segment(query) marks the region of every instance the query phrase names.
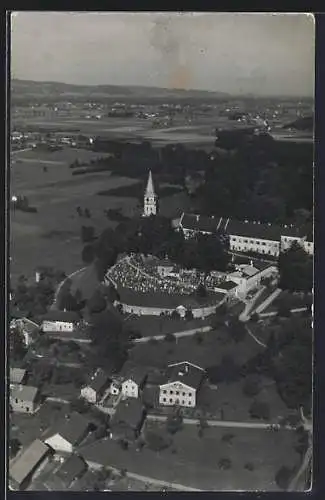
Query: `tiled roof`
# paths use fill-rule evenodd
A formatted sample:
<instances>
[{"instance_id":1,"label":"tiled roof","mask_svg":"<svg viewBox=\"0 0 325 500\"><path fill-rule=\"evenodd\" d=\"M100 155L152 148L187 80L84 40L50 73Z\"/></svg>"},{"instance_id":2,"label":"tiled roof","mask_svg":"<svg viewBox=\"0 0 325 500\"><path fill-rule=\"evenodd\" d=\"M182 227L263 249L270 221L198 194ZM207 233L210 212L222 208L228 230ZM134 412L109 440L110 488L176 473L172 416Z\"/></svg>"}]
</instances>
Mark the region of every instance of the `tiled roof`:
<instances>
[{"instance_id":1,"label":"tiled roof","mask_svg":"<svg viewBox=\"0 0 325 500\"><path fill-rule=\"evenodd\" d=\"M10 368L10 383L19 384L21 384L26 374L27 373L25 369L17 368Z\"/></svg>"},{"instance_id":2,"label":"tiled roof","mask_svg":"<svg viewBox=\"0 0 325 500\"><path fill-rule=\"evenodd\" d=\"M237 236L275 241L279 241L282 236L300 237L305 236L306 230L291 226L282 226L275 224L265 223L261 223L257 221L240 221L223 217L207 216L192 214L183 214L181 221L182 226L186 229L205 232L216 233L217 231L224 232L230 235Z\"/></svg>"},{"instance_id":3,"label":"tiled roof","mask_svg":"<svg viewBox=\"0 0 325 500\"><path fill-rule=\"evenodd\" d=\"M88 383L88 387L92 388L94 391L98 392L102 390L109 382L110 381L110 377L101 369L100 369L95 372L95 374L91 378Z\"/></svg>"},{"instance_id":4,"label":"tiled roof","mask_svg":"<svg viewBox=\"0 0 325 500\"><path fill-rule=\"evenodd\" d=\"M169 366L166 372L166 379L165 384L170 383L176 382L180 382L194 389L198 389L204 377L204 370L201 369L187 362L184 362L175 364Z\"/></svg>"},{"instance_id":5,"label":"tiled roof","mask_svg":"<svg viewBox=\"0 0 325 500\"><path fill-rule=\"evenodd\" d=\"M13 387L12 388L10 392L11 398L16 399L27 402L34 402L36 398L39 391L38 388L32 386L22 385L17 385Z\"/></svg>"},{"instance_id":6,"label":"tiled roof","mask_svg":"<svg viewBox=\"0 0 325 500\"><path fill-rule=\"evenodd\" d=\"M112 426L121 424L125 424L133 429L137 429L141 422L143 418L144 412L144 408L140 400L133 398L129 398L120 402L117 407L114 416L112 417L111 424Z\"/></svg>"},{"instance_id":7,"label":"tiled roof","mask_svg":"<svg viewBox=\"0 0 325 500\"><path fill-rule=\"evenodd\" d=\"M77 312L71 311L61 311L51 310L42 316L42 320L51 321L73 322L75 322L80 321L80 317Z\"/></svg>"},{"instance_id":8,"label":"tiled roof","mask_svg":"<svg viewBox=\"0 0 325 500\"><path fill-rule=\"evenodd\" d=\"M50 449L48 446L38 439L37 439L31 443L29 447L24 450L9 466L9 474L11 478L19 485L23 483L23 482L29 475L38 465L46 455L50 453Z\"/></svg>"},{"instance_id":9,"label":"tiled roof","mask_svg":"<svg viewBox=\"0 0 325 500\"><path fill-rule=\"evenodd\" d=\"M70 485L76 478L81 476L87 469L87 465L83 459L77 455L73 454L67 459L57 471L55 475L62 481L64 485L68 488Z\"/></svg>"},{"instance_id":10,"label":"tiled roof","mask_svg":"<svg viewBox=\"0 0 325 500\"><path fill-rule=\"evenodd\" d=\"M58 434L64 438L67 441L73 445L77 445L81 441L83 437L86 433L89 426L89 421L81 415L77 413L72 413L69 419L64 419L63 423L59 430Z\"/></svg>"}]
</instances>

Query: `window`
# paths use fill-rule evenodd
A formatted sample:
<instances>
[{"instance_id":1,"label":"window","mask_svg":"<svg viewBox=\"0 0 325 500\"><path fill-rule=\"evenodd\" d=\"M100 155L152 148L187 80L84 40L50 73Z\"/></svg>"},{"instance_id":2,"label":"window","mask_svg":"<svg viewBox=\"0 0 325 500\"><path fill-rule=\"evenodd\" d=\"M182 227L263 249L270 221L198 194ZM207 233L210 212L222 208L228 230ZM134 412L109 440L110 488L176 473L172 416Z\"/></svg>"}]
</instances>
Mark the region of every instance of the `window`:
<instances>
[{"instance_id":1,"label":"window","mask_svg":"<svg viewBox=\"0 0 325 500\"><path fill-rule=\"evenodd\" d=\"M192 393L190 393L189 392L188 397L192 397Z\"/></svg>"},{"instance_id":2,"label":"window","mask_svg":"<svg viewBox=\"0 0 325 500\"><path fill-rule=\"evenodd\" d=\"M176 391L176 395L179 395L179 391Z\"/></svg>"},{"instance_id":3,"label":"window","mask_svg":"<svg viewBox=\"0 0 325 500\"><path fill-rule=\"evenodd\" d=\"M171 399L168 401L171 403L174 401Z\"/></svg>"},{"instance_id":4,"label":"window","mask_svg":"<svg viewBox=\"0 0 325 500\"><path fill-rule=\"evenodd\" d=\"M173 393L173 390L170 390L170 395L174 394Z\"/></svg>"},{"instance_id":5,"label":"window","mask_svg":"<svg viewBox=\"0 0 325 500\"><path fill-rule=\"evenodd\" d=\"M166 398L163 398L163 402L166 402Z\"/></svg>"},{"instance_id":6,"label":"window","mask_svg":"<svg viewBox=\"0 0 325 500\"><path fill-rule=\"evenodd\" d=\"M256 245L260 245L260 242L258 241L257 240Z\"/></svg>"},{"instance_id":7,"label":"window","mask_svg":"<svg viewBox=\"0 0 325 500\"><path fill-rule=\"evenodd\" d=\"M185 396L185 392L183 392L182 395Z\"/></svg>"},{"instance_id":8,"label":"window","mask_svg":"<svg viewBox=\"0 0 325 500\"><path fill-rule=\"evenodd\" d=\"M15 401L18 405L18 399L16 397Z\"/></svg>"},{"instance_id":9,"label":"window","mask_svg":"<svg viewBox=\"0 0 325 500\"><path fill-rule=\"evenodd\" d=\"M185 405L185 401L183 399L182 401L182 405Z\"/></svg>"},{"instance_id":10,"label":"window","mask_svg":"<svg viewBox=\"0 0 325 500\"><path fill-rule=\"evenodd\" d=\"M163 394L166 394L168 392L165 390L163 390Z\"/></svg>"}]
</instances>

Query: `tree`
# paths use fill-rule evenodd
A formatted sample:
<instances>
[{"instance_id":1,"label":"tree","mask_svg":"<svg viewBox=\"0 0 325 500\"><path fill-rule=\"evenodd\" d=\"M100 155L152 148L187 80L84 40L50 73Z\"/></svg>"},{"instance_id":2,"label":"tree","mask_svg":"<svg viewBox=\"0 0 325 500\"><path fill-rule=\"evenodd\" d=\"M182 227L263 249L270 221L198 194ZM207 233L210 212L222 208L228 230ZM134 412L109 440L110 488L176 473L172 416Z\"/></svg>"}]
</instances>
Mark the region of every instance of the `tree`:
<instances>
[{"instance_id":1,"label":"tree","mask_svg":"<svg viewBox=\"0 0 325 500\"><path fill-rule=\"evenodd\" d=\"M22 333L17 326L16 328L10 329L9 336L10 359L14 361L19 361L23 359L26 354L27 350L26 345L25 347L24 337Z\"/></svg>"},{"instance_id":2,"label":"tree","mask_svg":"<svg viewBox=\"0 0 325 500\"><path fill-rule=\"evenodd\" d=\"M174 342L172 343L176 342L176 338L174 334L170 333L167 333L164 339L167 342Z\"/></svg>"},{"instance_id":3,"label":"tree","mask_svg":"<svg viewBox=\"0 0 325 500\"><path fill-rule=\"evenodd\" d=\"M81 229L81 239L83 243L86 243L91 242L94 240L95 236L95 228L92 226L82 226Z\"/></svg>"},{"instance_id":4,"label":"tree","mask_svg":"<svg viewBox=\"0 0 325 500\"><path fill-rule=\"evenodd\" d=\"M191 309L186 309L185 315L185 319L188 321L192 321L194 318L194 317L193 313Z\"/></svg>"},{"instance_id":5,"label":"tree","mask_svg":"<svg viewBox=\"0 0 325 500\"><path fill-rule=\"evenodd\" d=\"M104 297L98 288L87 302L87 306L90 313L99 313L105 310L107 305Z\"/></svg>"},{"instance_id":6,"label":"tree","mask_svg":"<svg viewBox=\"0 0 325 500\"><path fill-rule=\"evenodd\" d=\"M200 284L197 289L196 291L196 295L201 299L206 298L207 296L207 291L203 284Z\"/></svg>"},{"instance_id":7,"label":"tree","mask_svg":"<svg viewBox=\"0 0 325 500\"><path fill-rule=\"evenodd\" d=\"M200 345L202 344L204 339L202 333L200 332L196 332L194 335L194 339L197 344Z\"/></svg>"},{"instance_id":8,"label":"tree","mask_svg":"<svg viewBox=\"0 0 325 500\"><path fill-rule=\"evenodd\" d=\"M260 379L258 375L253 374L247 376L244 381L243 388L243 392L246 396L250 397L254 397L260 392L261 388L260 383Z\"/></svg>"},{"instance_id":9,"label":"tree","mask_svg":"<svg viewBox=\"0 0 325 500\"><path fill-rule=\"evenodd\" d=\"M60 308L61 310L72 311L76 311L80 310L80 305L70 291L68 290L61 289L60 300Z\"/></svg>"},{"instance_id":10,"label":"tree","mask_svg":"<svg viewBox=\"0 0 325 500\"><path fill-rule=\"evenodd\" d=\"M282 466L277 472L275 476L275 480L280 489L285 490L288 488L293 472L290 468L286 466Z\"/></svg>"},{"instance_id":11,"label":"tree","mask_svg":"<svg viewBox=\"0 0 325 500\"><path fill-rule=\"evenodd\" d=\"M306 253L300 244L294 242L291 247L291 248L286 251L281 253L279 259L279 267L280 279L279 284L280 288L294 292L295 291L311 291L313 286L313 258Z\"/></svg>"},{"instance_id":12,"label":"tree","mask_svg":"<svg viewBox=\"0 0 325 500\"><path fill-rule=\"evenodd\" d=\"M179 313L175 310L173 310L171 314L171 319L175 320L179 320L180 318L180 317Z\"/></svg>"},{"instance_id":13,"label":"tree","mask_svg":"<svg viewBox=\"0 0 325 500\"><path fill-rule=\"evenodd\" d=\"M244 340L246 336L247 332L244 324L237 318L232 318L229 322L229 328L231 335L231 336L236 343L238 343Z\"/></svg>"},{"instance_id":14,"label":"tree","mask_svg":"<svg viewBox=\"0 0 325 500\"><path fill-rule=\"evenodd\" d=\"M89 245L85 245L82 251L82 259L85 264L90 264L93 262L95 255L94 249L92 245L88 244Z\"/></svg>"},{"instance_id":15,"label":"tree","mask_svg":"<svg viewBox=\"0 0 325 500\"><path fill-rule=\"evenodd\" d=\"M90 408L90 404L85 400L80 398L77 398L70 401L70 408L72 412L76 412L79 413L84 414L88 412Z\"/></svg>"},{"instance_id":16,"label":"tree","mask_svg":"<svg viewBox=\"0 0 325 500\"><path fill-rule=\"evenodd\" d=\"M269 420L270 416L270 408L268 404L268 403L261 401L256 400L251 404L249 412L251 417L251 418L255 419L264 420Z\"/></svg>"},{"instance_id":17,"label":"tree","mask_svg":"<svg viewBox=\"0 0 325 500\"><path fill-rule=\"evenodd\" d=\"M13 438L9 440L9 455L10 459L14 458L17 454L21 447L21 443L17 438Z\"/></svg>"},{"instance_id":18,"label":"tree","mask_svg":"<svg viewBox=\"0 0 325 500\"><path fill-rule=\"evenodd\" d=\"M183 419L181 414L179 411L175 411L167 417L166 426L167 431L171 434L174 434L179 431L182 427Z\"/></svg>"}]
</instances>

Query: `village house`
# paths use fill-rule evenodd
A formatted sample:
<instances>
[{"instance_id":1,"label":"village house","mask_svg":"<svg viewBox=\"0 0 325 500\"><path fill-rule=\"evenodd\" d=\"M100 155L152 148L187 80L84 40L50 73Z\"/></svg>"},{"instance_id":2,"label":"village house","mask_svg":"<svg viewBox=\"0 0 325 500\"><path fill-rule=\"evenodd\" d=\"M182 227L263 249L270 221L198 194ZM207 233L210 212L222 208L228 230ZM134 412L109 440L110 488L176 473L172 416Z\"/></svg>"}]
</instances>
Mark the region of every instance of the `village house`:
<instances>
[{"instance_id":1,"label":"village house","mask_svg":"<svg viewBox=\"0 0 325 500\"><path fill-rule=\"evenodd\" d=\"M40 402L40 394L38 388L32 386L22 385L13 385L10 389L10 405L13 412L22 413L34 413L38 407Z\"/></svg>"},{"instance_id":2,"label":"village house","mask_svg":"<svg viewBox=\"0 0 325 500\"><path fill-rule=\"evenodd\" d=\"M173 406L194 407L196 406L197 396L199 390L205 376L205 370L189 362L180 362L178 363L170 364L166 372L166 381L159 386L159 404L165 406Z\"/></svg>"},{"instance_id":3,"label":"village house","mask_svg":"<svg viewBox=\"0 0 325 500\"><path fill-rule=\"evenodd\" d=\"M110 388L110 394L116 396L120 394L122 388L123 378L120 376L114 376L111 383Z\"/></svg>"},{"instance_id":4,"label":"village house","mask_svg":"<svg viewBox=\"0 0 325 500\"><path fill-rule=\"evenodd\" d=\"M9 465L9 485L12 490L25 490L32 480L33 476L40 466L43 466L49 459L53 452L50 447L45 444L40 440L36 439L25 449L15 457Z\"/></svg>"},{"instance_id":5,"label":"village house","mask_svg":"<svg viewBox=\"0 0 325 500\"><path fill-rule=\"evenodd\" d=\"M17 310L18 309L11 308L10 313L10 330L18 329L18 331L23 335L24 342L27 347L31 344L35 335L40 329L39 325L33 321L27 318L24 313Z\"/></svg>"},{"instance_id":6,"label":"village house","mask_svg":"<svg viewBox=\"0 0 325 500\"><path fill-rule=\"evenodd\" d=\"M46 488L51 491L55 491L66 490L70 488L74 482L81 478L87 471L88 467L85 461L79 455L73 454L64 461L54 473L44 480L44 484Z\"/></svg>"},{"instance_id":7,"label":"village house","mask_svg":"<svg viewBox=\"0 0 325 500\"><path fill-rule=\"evenodd\" d=\"M41 328L43 332L73 332L78 324L79 324L81 319L78 313L73 311L59 311L53 310L43 315Z\"/></svg>"},{"instance_id":8,"label":"village house","mask_svg":"<svg viewBox=\"0 0 325 500\"><path fill-rule=\"evenodd\" d=\"M258 221L239 221L224 217L206 216L183 213L179 223L178 229L182 231L185 237L189 238L198 233L205 234L226 234L229 238L229 247L231 251L250 252L268 255L276 257L282 252L290 248L293 242L299 243L309 254L313 254L313 241L307 241L307 235L308 231L304 228L297 228L292 225L280 225L268 223L262 223Z\"/></svg>"},{"instance_id":9,"label":"village house","mask_svg":"<svg viewBox=\"0 0 325 500\"><path fill-rule=\"evenodd\" d=\"M87 385L81 389L81 396L85 399L90 403L94 403L94 404L99 402L103 396L105 392L109 387L111 382L110 378L102 369L98 369L93 375L90 379Z\"/></svg>"},{"instance_id":10,"label":"village house","mask_svg":"<svg viewBox=\"0 0 325 500\"><path fill-rule=\"evenodd\" d=\"M237 284L236 292L236 296L240 298L245 298L247 294L251 291L256 289L263 284L263 280L268 279L275 279L278 275L278 271L275 265L258 262L256 262L249 265L242 265L236 266L236 270L227 275L229 276L226 278Z\"/></svg>"},{"instance_id":11,"label":"village house","mask_svg":"<svg viewBox=\"0 0 325 500\"><path fill-rule=\"evenodd\" d=\"M25 369L17 368L13 368L15 367L11 368L10 369L10 386L15 385L23 385L26 380L27 375L27 371Z\"/></svg>"},{"instance_id":12,"label":"village house","mask_svg":"<svg viewBox=\"0 0 325 500\"><path fill-rule=\"evenodd\" d=\"M45 443L58 452L64 452L71 453L74 451L75 447L79 445L87 435L89 431L90 422L81 415L77 413L73 413L62 420L58 428L57 432L50 431L49 436L45 441Z\"/></svg>"},{"instance_id":13,"label":"village house","mask_svg":"<svg viewBox=\"0 0 325 500\"><path fill-rule=\"evenodd\" d=\"M114 439L121 439L132 441L136 439L139 435L145 418L145 410L140 400L133 398L129 398L120 401L112 418L110 423L111 433L111 437Z\"/></svg>"},{"instance_id":14,"label":"village house","mask_svg":"<svg viewBox=\"0 0 325 500\"><path fill-rule=\"evenodd\" d=\"M122 370L123 381L121 385L121 391L123 396L127 398L138 398L145 384L147 377L147 373L146 369L140 366L136 366L132 367L128 367Z\"/></svg>"}]
</instances>

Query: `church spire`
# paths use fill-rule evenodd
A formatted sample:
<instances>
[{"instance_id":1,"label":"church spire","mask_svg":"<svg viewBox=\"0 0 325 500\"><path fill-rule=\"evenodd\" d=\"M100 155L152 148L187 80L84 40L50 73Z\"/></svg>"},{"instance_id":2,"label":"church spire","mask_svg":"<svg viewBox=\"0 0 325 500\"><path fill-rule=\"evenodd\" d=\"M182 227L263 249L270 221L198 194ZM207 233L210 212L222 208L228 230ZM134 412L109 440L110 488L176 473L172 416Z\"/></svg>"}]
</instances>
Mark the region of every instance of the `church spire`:
<instances>
[{"instance_id":1,"label":"church spire","mask_svg":"<svg viewBox=\"0 0 325 500\"><path fill-rule=\"evenodd\" d=\"M155 191L154 189L152 175L151 171L150 169L149 173L147 185L146 190L145 192L146 196L151 196L155 195Z\"/></svg>"}]
</instances>

